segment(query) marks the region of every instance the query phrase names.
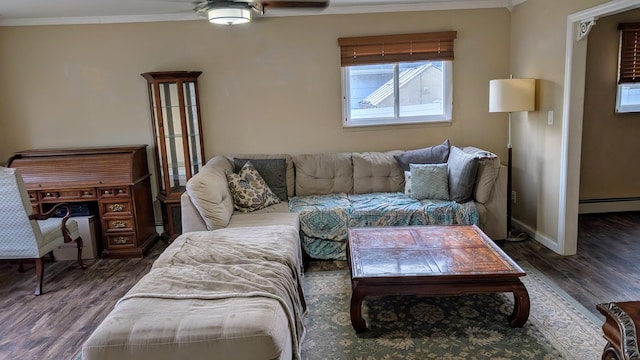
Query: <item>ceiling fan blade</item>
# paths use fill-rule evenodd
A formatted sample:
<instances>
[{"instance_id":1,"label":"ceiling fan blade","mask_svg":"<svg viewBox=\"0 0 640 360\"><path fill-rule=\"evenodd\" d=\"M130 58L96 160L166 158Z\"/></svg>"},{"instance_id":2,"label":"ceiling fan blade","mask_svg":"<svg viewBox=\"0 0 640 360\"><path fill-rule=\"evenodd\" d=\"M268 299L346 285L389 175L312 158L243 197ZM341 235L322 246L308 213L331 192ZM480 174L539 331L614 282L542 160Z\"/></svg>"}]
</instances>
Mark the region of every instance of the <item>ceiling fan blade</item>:
<instances>
[{"instance_id":1,"label":"ceiling fan blade","mask_svg":"<svg viewBox=\"0 0 640 360\"><path fill-rule=\"evenodd\" d=\"M329 1L325 0L289 1L287 0L278 1L274 0L256 1L261 6L269 9L280 8L324 8L328 6Z\"/></svg>"}]
</instances>

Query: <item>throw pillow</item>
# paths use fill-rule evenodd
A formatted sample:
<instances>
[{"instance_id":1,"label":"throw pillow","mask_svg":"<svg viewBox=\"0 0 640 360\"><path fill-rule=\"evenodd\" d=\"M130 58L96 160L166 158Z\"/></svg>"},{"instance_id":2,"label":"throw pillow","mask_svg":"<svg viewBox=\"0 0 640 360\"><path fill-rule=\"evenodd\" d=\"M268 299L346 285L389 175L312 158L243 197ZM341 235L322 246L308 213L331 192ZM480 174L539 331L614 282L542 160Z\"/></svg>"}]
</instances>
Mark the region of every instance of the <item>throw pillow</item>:
<instances>
[{"instance_id":1,"label":"throw pillow","mask_svg":"<svg viewBox=\"0 0 640 360\"><path fill-rule=\"evenodd\" d=\"M249 212L261 209L281 202L279 198L274 194L255 168L249 160L237 174L227 171L225 172L227 179L229 188L232 195L235 209L241 212Z\"/></svg>"},{"instance_id":2,"label":"throw pillow","mask_svg":"<svg viewBox=\"0 0 640 360\"><path fill-rule=\"evenodd\" d=\"M417 150L410 150L398 155L394 155L394 157L403 171L410 171L409 164L427 164L446 163L448 159L450 151L450 143L447 138L442 144Z\"/></svg>"},{"instance_id":3,"label":"throw pillow","mask_svg":"<svg viewBox=\"0 0 640 360\"><path fill-rule=\"evenodd\" d=\"M286 162L284 158L263 159L234 158L234 170L237 174L249 160L262 177L271 190L281 201L285 201L288 199L287 194L286 169Z\"/></svg>"},{"instance_id":4,"label":"throw pillow","mask_svg":"<svg viewBox=\"0 0 640 360\"><path fill-rule=\"evenodd\" d=\"M409 171L404 171L405 184L404 193L405 195L410 196L411 196L411 172Z\"/></svg>"},{"instance_id":5,"label":"throw pillow","mask_svg":"<svg viewBox=\"0 0 640 360\"><path fill-rule=\"evenodd\" d=\"M485 204L489 199L494 185L499 174L500 168L501 167L500 160L495 154L473 147L466 147L462 149L468 153L472 154L478 158L478 168L472 198L477 202Z\"/></svg>"},{"instance_id":6,"label":"throw pillow","mask_svg":"<svg viewBox=\"0 0 640 360\"><path fill-rule=\"evenodd\" d=\"M418 200L427 199L432 199L449 200L448 164L444 163L445 164L410 164L411 192L411 197Z\"/></svg>"},{"instance_id":7,"label":"throw pillow","mask_svg":"<svg viewBox=\"0 0 640 360\"><path fill-rule=\"evenodd\" d=\"M459 148L452 146L448 160L449 182L450 200L458 202L462 202L471 199L475 183L478 165L478 159L475 155L467 153Z\"/></svg>"}]
</instances>

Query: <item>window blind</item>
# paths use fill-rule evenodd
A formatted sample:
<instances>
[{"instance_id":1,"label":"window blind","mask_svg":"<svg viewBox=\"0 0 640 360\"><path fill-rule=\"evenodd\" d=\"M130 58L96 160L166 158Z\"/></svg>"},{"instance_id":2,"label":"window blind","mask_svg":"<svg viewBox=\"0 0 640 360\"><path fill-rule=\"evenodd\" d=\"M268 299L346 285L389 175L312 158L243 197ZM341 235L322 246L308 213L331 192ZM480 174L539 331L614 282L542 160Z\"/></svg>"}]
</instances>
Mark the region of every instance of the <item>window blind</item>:
<instances>
[{"instance_id":1,"label":"window blind","mask_svg":"<svg viewBox=\"0 0 640 360\"><path fill-rule=\"evenodd\" d=\"M621 34L620 43L619 70L619 84L640 82L640 23L623 23L618 25Z\"/></svg>"},{"instance_id":2,"label":"window blind","mask_svg":"<svg viewBox=\"0 0 640 360\"><path fill-rule=\"evenodd\" d=\"M457 34L456 30L446 32L439 32L393 35L339 38L338 43L341 50L341 66L397 62L431 60L454 60L454 40Z\"/></svg>"}]
</instances>

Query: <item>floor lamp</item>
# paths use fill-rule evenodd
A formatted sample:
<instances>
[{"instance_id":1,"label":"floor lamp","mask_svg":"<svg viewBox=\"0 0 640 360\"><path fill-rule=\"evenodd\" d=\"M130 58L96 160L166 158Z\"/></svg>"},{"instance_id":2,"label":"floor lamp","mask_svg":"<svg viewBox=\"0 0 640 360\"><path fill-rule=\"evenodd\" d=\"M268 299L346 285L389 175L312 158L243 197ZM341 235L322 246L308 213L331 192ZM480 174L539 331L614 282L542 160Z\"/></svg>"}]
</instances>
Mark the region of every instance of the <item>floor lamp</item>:
<instances>
[{"instance_id":1,"label":"floor lamp","mask_svg":"<svg viewBox=\"0 0 640 360\"><path fill-rule=\"evenodd\" d=\"M526 237L518 236L514 238L512 234L511 218L512 214L512 155L511 132L511 113L521 111L531 111L535 109L535 79L502 79L490 80L489 103L489 112L508 112L508 146L507 201L507 236L506 241L520 241L526 239Z\"/></svg>"}]
</instances>

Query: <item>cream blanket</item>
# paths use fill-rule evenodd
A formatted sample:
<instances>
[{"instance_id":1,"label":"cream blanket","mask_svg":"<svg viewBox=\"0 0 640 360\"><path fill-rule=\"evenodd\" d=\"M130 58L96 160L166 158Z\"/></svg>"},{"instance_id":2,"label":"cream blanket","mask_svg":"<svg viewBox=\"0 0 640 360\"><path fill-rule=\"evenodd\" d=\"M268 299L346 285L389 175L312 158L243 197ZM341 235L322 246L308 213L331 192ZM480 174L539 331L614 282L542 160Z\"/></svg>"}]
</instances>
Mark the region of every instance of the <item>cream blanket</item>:
<instances>
[{"instance_id":1,"label":"cream blanket","mask_svg":"<svg viewBox=\"0 0 640 360\"><path fill-rule=\"evenodd\" d=\"M153 264L151 271L140 280L115 306L132 298L190 299L201 299L210 300L243 297L264 297L274 299L280 303L288 318L295 358L300 359L300 344L304 335L304 329L302 321L306 308L300 282L302 264L298 233L295 228L288 226L261 226L256 227L232 228L183 234L174 241Z\"/></svg>"}]
</instances>

